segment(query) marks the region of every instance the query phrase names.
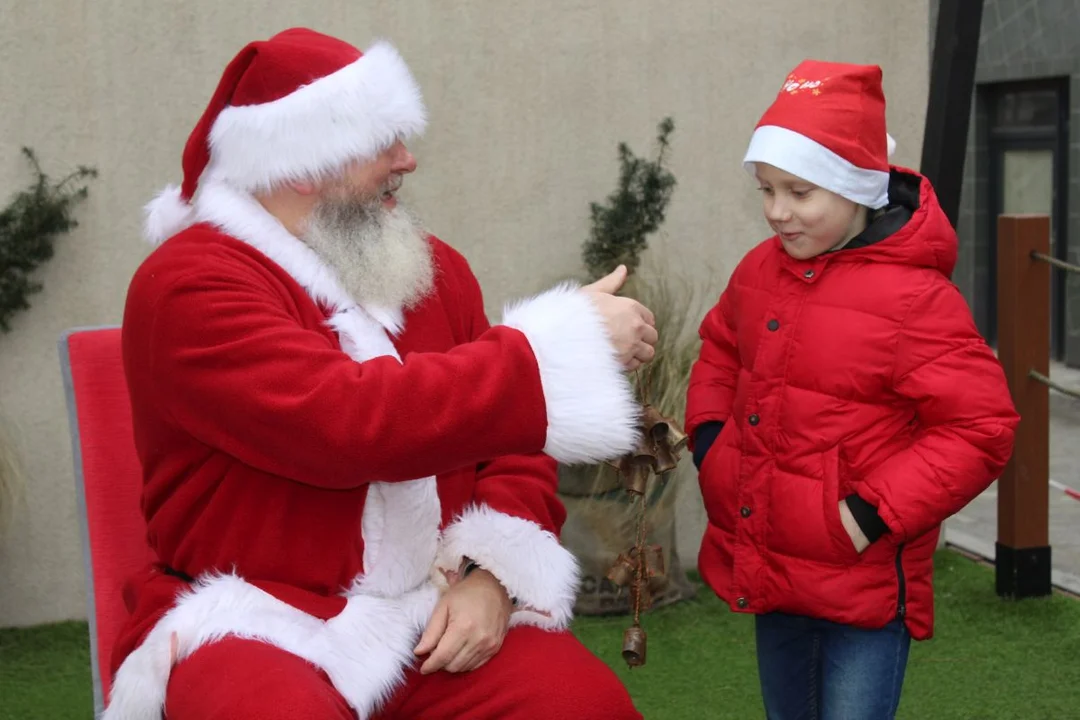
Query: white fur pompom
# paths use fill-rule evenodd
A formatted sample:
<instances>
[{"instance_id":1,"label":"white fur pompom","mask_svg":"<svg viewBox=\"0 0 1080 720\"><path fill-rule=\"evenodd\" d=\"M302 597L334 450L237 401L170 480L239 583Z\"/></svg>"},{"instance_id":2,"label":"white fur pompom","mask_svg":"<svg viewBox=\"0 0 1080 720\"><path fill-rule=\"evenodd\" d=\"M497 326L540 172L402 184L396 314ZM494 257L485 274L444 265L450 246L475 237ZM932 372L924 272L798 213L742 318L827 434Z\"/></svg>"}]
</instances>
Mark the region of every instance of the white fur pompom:
<instances>
[{"instance_id":1,"label":"white fur pompom","mask_svg":"<svg viewBox=\"0 0 1080 720\"><path fill-rule=\"evenodd\" d=\"M158 245L177 233L193 224L194 218L193 208L181 196L181 189L175 185L169 185L144 207L145 216L144 229L144 235L147 240L154 245Z\"/></svg>"},{"instance_id":2,"label":"white fur pompom","mask_svg":"<svg viewBox=\"0 0 1080 720\"><path fill-rule=\"evenodd\" d=\"M895 152L896 148L896 144L895 140L891 135L887 133L886 137L887 141L887 156L892 157Z\"/></svg>"}]
</instances>

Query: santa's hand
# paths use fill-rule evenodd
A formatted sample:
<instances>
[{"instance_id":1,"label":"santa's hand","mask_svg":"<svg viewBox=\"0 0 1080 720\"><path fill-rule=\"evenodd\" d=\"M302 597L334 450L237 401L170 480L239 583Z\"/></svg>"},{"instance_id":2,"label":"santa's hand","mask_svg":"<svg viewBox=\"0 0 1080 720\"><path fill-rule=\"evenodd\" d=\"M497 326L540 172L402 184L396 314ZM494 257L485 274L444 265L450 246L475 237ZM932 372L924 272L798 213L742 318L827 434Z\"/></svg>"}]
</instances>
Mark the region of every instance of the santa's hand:
<instances>
[{"instance_id":1,"label":"santa's hand","mask_svg":"<svg viewBox=\"0 0 1080 720\"><path fill-rule=\"evenodd\" d=\"M483 569L477 569L451 587L440 600L414 651L417 657L431 653L420 669L421 674L429 674L437 671L462 672L473 670L483 665L500 649L508 628L512 604L507 592L495 577Z\"/></svg>"},{"instance_id":2,"label":"santa's hand","mask_svg":"<svg viewBox=\"0 0 1080 720\"><path fill-rule=\"evenodd\" d=\"M591 298L604 321L610 339L620 362L626 370L633 370L653 359L658 338L653 313L635 300L614 295L626 281L628 270L621 264L614 272L581 289Z\"/></svg>"}]
</instances>

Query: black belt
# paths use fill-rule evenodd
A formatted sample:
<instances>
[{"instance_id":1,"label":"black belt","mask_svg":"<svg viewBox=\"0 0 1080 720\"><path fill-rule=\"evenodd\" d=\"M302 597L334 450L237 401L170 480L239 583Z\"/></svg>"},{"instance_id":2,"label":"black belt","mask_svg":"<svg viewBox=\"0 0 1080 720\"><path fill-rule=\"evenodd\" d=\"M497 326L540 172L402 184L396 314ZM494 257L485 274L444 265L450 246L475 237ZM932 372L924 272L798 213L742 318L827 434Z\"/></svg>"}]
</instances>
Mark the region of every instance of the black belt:
<instances>
[{"instance_id":1,"label":"black belt","mask_svg":"<svg viewBox=\"0 0 1080 720\"><path fill-rule=\"evenodd\" d=\"M165 574L182 580L190 584L194 582L194 578L187 574L168 566L163 566L161 571Z\"/></svg>"}]
</instances>

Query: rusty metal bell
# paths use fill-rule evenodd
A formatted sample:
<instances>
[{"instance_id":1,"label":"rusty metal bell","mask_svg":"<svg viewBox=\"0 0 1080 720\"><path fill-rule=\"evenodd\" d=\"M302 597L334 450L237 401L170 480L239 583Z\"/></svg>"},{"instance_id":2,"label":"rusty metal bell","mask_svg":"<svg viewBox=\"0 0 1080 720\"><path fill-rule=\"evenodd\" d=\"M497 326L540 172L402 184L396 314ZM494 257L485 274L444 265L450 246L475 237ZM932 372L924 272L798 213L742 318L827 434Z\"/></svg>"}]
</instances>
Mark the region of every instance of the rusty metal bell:
<instances>
[{"instance_id":1,"label":"rusty metal bell","mask_svg":"<svg viewBox=\"0 0 1080 720\"><path fill-rule=\"evenodd\" d=\"M642 434L637 445L630 455L630 459L633 464L643 466L650 469L656 466L656 461L655 444L650 436Z\"/></svg>"},{"instance_id":2,"label":"rusty metal bell","mask_svg":"<svg viewBox=\"0 0 1080 720\"><path fill-rule=\"evenodd\" d=\"M658 442L663 439L672 453L677 454L687 445L688 437L674 421L661 415L658 411L650 407L644 412L644 424L649 429L652 436Z\"/></svg>"},{"instance_id":3,"label":"rusty metal bell","mask_svg":"<svg viewBox=\"0 0 1080 720\"><path fill-rule=\"evenodd\" d=\"M688 436L677 425L670 424L668 434L668 440L671 451L677 455L688 445Z\"/></svg>"},{"instance_id":4,"label":"rusty metal bell","mask_svg":"<svg viewBox=\"0 0 1080 720\"><path fill-rule=\"evenodd\" d=\"M626 587L633 581L636 573L636 562L633 557L633 551L630 554L622 553L617 557L615 562L609 570L606 576L608 580L620 587Z\"/></svg>"},{"instance_id":5,"label":"rusty metal bell","mask_svg":"<svg viewBox=\"0 0 1080 720\"><path fill-rule=\"evenodd\" d=\"M622 653L624 661L631 667L638 667L644 665L646 661L646 634L643 628L637 625L628 628L625 632Z\"/></svg>"},{"instance_id":6,"label":"rusty metal bell","mask_svg":"<svg viewBox=\"0 0 1080 720\"><path fill-rule=\"evenodd\" d=\"M648 433L654 443L668 443L671 431L671 426L665 419L659 419L648 428Z\"/></svg>"},{"instance_id":7,"label":"rusty metal bell","mask_svg":"<svg viewBox=\"0 0 1080 720\"><path fill-rule=\"evenodd\" d=\"M656 461L655 470L655 474L660 475L675 470L678 464L678 456L669 449L666 439L663 443L658 443L655 452Z\"/></svg>"},{"instance_id":8,"label":"rusty metal bell","mask_svg":"<svg viewBox=\"0 0 1080 720\"><path fill-rule=\"evenodd\" d=\"M642 409L641 422L642 426L648 434L652 434L654 428L658 425L663 426L663 431L666 435L668 422L666 418L652 405L647 405Z\"/></svg>"},{"instance_id":9,"label":"rusty metal bell","mask_svg":"<svg viewBox=\"0 0 1080 720\"><path fill-rule=\"evenodd\" d=\"M656 575L658 576L649 577L646 586L650 594L649 595L662 593L668 586L668 579L666 575Z\"/></svg>"},{"instance_id":10,"label":"rusty metal bell","mask_svg":"<svg viewBox=\"0 0 1080 720\"><path fill-rule=\"evenodd\" d=\"M666 574L657 574L655 575L650 575L647 579L647 587L650 593L660 593L668 587L668 578Z\"/></svg>"},{"instance_id":11,"label":"rusty metal bell","mask_svg":"<svg viewBox=\"0 0 1080 720\"><path fill-rule=\"evenodd\" d=\"M619 467L619 475L626 490L631 493L638 495L645 495L649 478L652 473L653 458L624 457Z\"/></svg>"}]
</instances>

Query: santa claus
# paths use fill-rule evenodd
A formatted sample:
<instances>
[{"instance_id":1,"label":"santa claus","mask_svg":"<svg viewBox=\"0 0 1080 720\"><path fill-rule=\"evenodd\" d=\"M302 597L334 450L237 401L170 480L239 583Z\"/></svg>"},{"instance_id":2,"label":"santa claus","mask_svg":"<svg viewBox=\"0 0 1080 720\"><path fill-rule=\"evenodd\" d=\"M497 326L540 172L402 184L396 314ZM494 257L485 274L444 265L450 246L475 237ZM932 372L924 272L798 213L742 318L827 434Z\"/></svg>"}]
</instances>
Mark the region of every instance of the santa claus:
<instances>
[{"instance_id":1,"label":"santa claus","mask_svg":"<svg viewBox=\"0 0 1080 720\"><path fill-rule=\"evenodd\" d=\"M616 676L567 632L577 585L576 561L557 539L565 512L556 496L556 462L598 461L633 448L638 414L624 371L652 358L656 335L650 312L636 302L615 296L623 271L588 287L562 286L507 308L501 325L488 325L478 284L462 256L430 234L398 203L395 193L417 163L403 142L426 124L420 92L398 52L383 42L362 53L347 43L309 30L293 29L246 46L229 65L183 152L183 186L166 189L148 207L147 233L157 245L131 282L123 323L123 353L145 486L142 505L157 562L132 580L126 592L132 618L117 647L106 720L318 719L371 718L640 718Z\"/></svg>"}]
</instances>

